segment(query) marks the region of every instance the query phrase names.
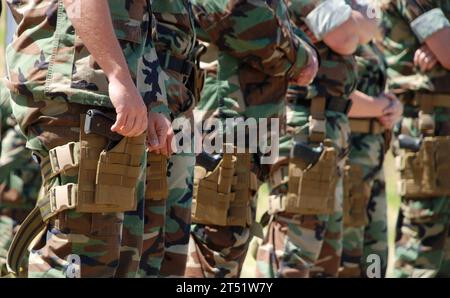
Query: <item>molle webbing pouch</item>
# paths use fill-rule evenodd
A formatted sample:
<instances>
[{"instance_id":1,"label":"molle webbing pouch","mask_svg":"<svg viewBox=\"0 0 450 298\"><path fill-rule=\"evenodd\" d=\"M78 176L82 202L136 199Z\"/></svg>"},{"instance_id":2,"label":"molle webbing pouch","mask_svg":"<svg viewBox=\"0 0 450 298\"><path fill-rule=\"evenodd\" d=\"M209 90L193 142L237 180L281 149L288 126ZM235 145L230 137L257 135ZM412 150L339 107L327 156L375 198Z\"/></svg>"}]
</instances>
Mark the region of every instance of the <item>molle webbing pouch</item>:
<instances>
[{"instance_id":1,"label":"molle webbing pouch","mask_svg":"<svg viewBox=\"0 0 450 298\"><path fill-rule=\"evenodd\" d=\"M400 195L409 198L424 199L435 196L446 196L450 195L450 137L425 137L418 152L413 152L409 150L405 150L401 155L397 157L397 167L400 172L400 179L398 187Z\"/></svg>"},{"instance_id":2,"label":"molle webbing pouch","mask_svg":"<svg viewBox=\"0 0 450 298\"><path fill-rule=\"evenodd\" d=\"M109 150L103 150L100 154L96 175L95 204L96 208L100 209L111 210L110 212L116 212L131 211L136 209L137 202L136 195L136 189L141 171L141 161L144 154L145 146L145 142L146 134L136 137L127 137L122 139L116 146ZM101 213L106 211L97 211Z\"/></svg>"},{"instance_id":3,"label":"molle webbing pouch","mask_svg":"<svg viewBox=\"0 0 450 298\"><path fill-rule=\"evenodd\" d=\"M227 221L229 226L249 226L252 224L251 207L250 209L251 199L258 189L258 183L256 175L250 171L252 154L246 153L236 153L236 159L235 174L231 191L235 193L234 199L231 201L228 214L228 219Z\"/></svg>"},{"instance_id":4,"label":"molle webbing pouch","mask_svg":"<svg viewBox=\"0 0 450 298\"><path fill-rule=\"evenodd\" d=\"M194 223L209 224L224 226L228 226L228 211L231 203L234 199L235 193L231 191L232 184L234 179L236 162L236 157L229 153L224 153L223 157L215 169L208 171L203 167L199 166L195 166L194 177L194 188L192 210L192 219Z\"/></svg>"},{"instance_id":5,"label":"molle webbing pouch","mask_svg":"<svg viewBox=\"0 0 450 298\"><path fill-rule=\"evenodd\" d=\"M364 179L364 175L362 167L357 165L347 165L344 169L344 199L343 206L344 212L343 216L344 222L344 226L349 227L360 227L368 225L367 206L370 199L371 189L370 185Z\"/></svg>"},{"instance_id":6,"label":"molle webbing pouch","mask_svg":"<svg viewBox=\"0 0 450 298\"><path fill-rule=\"evenodd\" d=\"M255 174L250 171L251 165L251 153L224 153L222 159L214 170L209 171L204 167L197 164L194 175L193 218L193 222L197 223L210 224L222 226L241 226L246 227L252 225L251 206L251 199L258 189L258 182Z\"/></svg>"},{"instance_id":7,"label":"molle webbing pouch","mask_svg":"<svg viewBox=\"0 0 450 298\"><path fill-rule=\"evenodd\" d=\"M168 195L167 169L167 159L164 155L147 152L147 172L145 198L147 200L162 200L167 199Z\"/></svg>"},{"instance_id":8,"label":"molle webbing pouch","mask_svg":"<svg viewBox=\"0 0 450 298\"><path fill-rule=\"evenodd\" d=\"M288 192L283 203L285 212L300 214L331 214L334 210L335 192L338 174L337 159L337 153L334 147L326 145L318 161L311 168L304 170L303 168L304 164L300 158L292 157L289 164L289 173Z\"/></svg>"}]
</instances>

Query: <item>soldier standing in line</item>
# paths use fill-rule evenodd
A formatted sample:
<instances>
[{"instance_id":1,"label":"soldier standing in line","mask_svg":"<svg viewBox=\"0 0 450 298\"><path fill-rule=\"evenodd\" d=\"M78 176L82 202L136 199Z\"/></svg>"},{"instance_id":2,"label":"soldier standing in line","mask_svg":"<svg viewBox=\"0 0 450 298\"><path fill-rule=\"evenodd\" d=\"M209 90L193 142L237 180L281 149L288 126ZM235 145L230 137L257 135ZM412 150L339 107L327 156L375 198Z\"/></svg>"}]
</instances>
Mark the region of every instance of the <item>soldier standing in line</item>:
<instances>
[{"instance_id":1,"label":"soldier standing in line","mask_svg":"<svg viewBox=\"0 0 450 298\"><path fill-rule=\"evenodd\" d=\"M264 241L257 251L257 277L286 277L337 276L342 248L342 203L343 197L342 172L349 145L350 130L347 114L351 106L349 96L356 86L356 65L353 54L359 45L370 41L376 30L376 23L359 11L353 9L344 1L337 0L313 1L292 0L287 2L292 19L296 26L306 32L320 52L321 66L315 79L310 86L304 87L291 83L286 96L288 134L281 139L280 150L280 160L271 168L269 206L269 227Z\"/></svg>"},{"instance_id":2,"label":"soldier standing in line","mask_svg":"<svg viewBox=\"0 0 450 298\"><path fill-rule=\"evenodd\" d=\"M1 80L0 80L0 276L7 273L6 266L7 251L14 235L14 232L32 209L38 196L39 190L41 185L41 181L39 165L33 161L30 150L25 147L26 140L12 115L9 93ZM15 24L8 10L7 18L6 37L6 45L11 41L12 34L15 30Z\"/></svg>"},{"instance_id":3,"label":"soldier standing in line","mask_svg":"<svg viewBox=\"0 0 450 298\"><path fill-rule=\"evenodd\" d=\"M405 105L402 122L395 129L396 138L394 152L396 156L396 162L400 175L398 190L402 198L398 221L396 252L393 277L450 277L450 251L449 247L450 201L449 159L450 137L450 43L450 1L446 0L381 0L382 26L384 31L383 50L388 62L388 79L389 89L393 91Z\"/></svg>"},{"instance_id":4,"label":"soldier standing in line","mask_svg":"<svg viewBox=\"0 0 450 298\"><path fill-rule=\"evenodd\" d=\"M135 258L139 263L138 277L183 276L185 271L191 219L192 188L193 170L195 163L195 157L192 147L190 152L176 152L167 159L167 155L171 154L171 148L164 148L159 152L148 154L146 189L145 193L144 228L144 235L143 246L140 258ZM167 77L166 83L167 97L171 120L182 122L186 121L192 124L193 116L192 111L195 104L198 100L196 96L197 81L200 70L196 61L194 22L190 0L152 0L152 11L155 20L152 37L161 66ZM125 224L127 232L122 248L125 253L121 254L126 258L134 240L139 239L140 235L133 235L134 224L140 215L135 213L131 213L126 215Z\"/></svg>"},{"instance_id":5,"label":"soldier standing in line","mask_svg":"<svg viewBox=\"0 0 450 298\"><path fill-rule=\"evenodd\" d=\"M317 58L314 49L293 33L284 1L236 1L196 0L193 3L198 38L209 45L203 60L206 72L205 86L197 110L203 113L203 122L219 120L219 126L224 123L226 118L247 120L252 118L281 119L284 112L283 100L288 80L291 79L302 85L308 84L313 78L317 70ZM256 198L257 185L256 176L250 169L259 162L261 156L251 154L248 149L234 154L228 151L218 158L220 162L209 169L205 165L200 163L200 154L197 158L194 179L193 221L186 274L187 277L239 277L252 235L254 224L254 206ZM226 133L235 134L235 126ZM248 135L245 143L249 144ZM232 150L234 144L229 144Z\"/></svg>"},{"instance_id":6,"label":"soldier standing in line","mask_svg":"<svg viewBox=\"0 0 450 298\"><path fill-rule=\"evenodd\" d=\"M384 277L386 272L388 252L387 239L387 207L383 165L386 151L390 148L390 131L401 116L402 106L393 93L386 93L386 63L382 54L373 41L369 45L360 46L355 54L358 67L358 76L357 89L349 96L354 102L358 101L363 104L353 106L349 113L351 133L351 147L344 182L344 224L343 247L341 266L339 277L360 277L365 276L368 255L374 254L379 257L381 262L380 277Z\"/></svg>"},{"instance_id":7,"label":"soldier standing in line","mask_svg":"<svg viewBox=\"0 0 450 298\"><path fill-rule=\"evenodd\" d=\"M11 246L8 257L9 272L17 273L23 255L40 230L43 236L35 240L29 259L28 277L114 277L119 266L119 252L125 211L138 210L142 204L145 178L146 145L151 151L167 147L172 135L170 123L160 113L166 112L164 80L152 41L147 38L151 19L150 3L146 0L133 1L81 0L42 0L38 1L7 1L19 26L14 40L7 50L8 77L6 84L10 92L13 113L27 139L27 146L39 160L43 177L43 195L22 225ZM135 228L143 231L143 221L137 221Z\"/></svg>"}]
</instances>

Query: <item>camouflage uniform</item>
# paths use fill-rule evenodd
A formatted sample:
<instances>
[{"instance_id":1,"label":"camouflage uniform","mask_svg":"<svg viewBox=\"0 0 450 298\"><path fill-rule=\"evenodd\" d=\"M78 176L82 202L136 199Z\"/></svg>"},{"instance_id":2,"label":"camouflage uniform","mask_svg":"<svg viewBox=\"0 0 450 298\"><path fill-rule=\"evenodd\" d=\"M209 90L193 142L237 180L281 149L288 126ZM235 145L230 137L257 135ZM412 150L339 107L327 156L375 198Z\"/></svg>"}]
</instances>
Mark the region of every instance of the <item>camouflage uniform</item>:
<instances>
[{"instance_id":1,"label":"camouflage uniform","mask_svg":"<svg viewBox=\"0 0 450 298\"><path fill-rule=\"evenodd\" d=\"M387 57L388 67L389 87L396 92L405 105L404 117L397 131L418 138L421 134L418 124L418 108L415 98L420 95L425 97L437 94L447 95L450 101L449 77L450 72L439 65L435 66L432 70L426 73L421 73L413 64L414 53L423 43L426 38L442 28L450 26L449 22L450 14L450 1L446 0L394 0L390 1L382 1L382 17L385 38L383 40L384 53ZM448 266L449 262L449 245L448 236L450 219L449 198L445 196L424 198L419 200L406 197L402 198L397 234L395 266L393 274L396 277L420 277L449 276ZM434 108L435 136L450 136L450 109L442 107Z\"/></svg>"},{"instance_id":2,"label":"camouflage uniform","mask_svg":"<svg viewBox=\"0 0 450 298\"><path fill-rule=\"evenodd\" d=\"M143 277L172 276L183 276L187 260L187 251L191 219L192 188L193 170L195 163L195 157L193 153L183 152L171 156L168 165L168 180L169 192L168 197L161 199L146 197L144 216L144 243L142 256L140 262L139 276ZM156 22L154 39L156 50L164 70L168 76L167 89L168 103L172 113L172 117L180 121L185 120L192 121L192 110L195 100L192 93L185 84L189 76L189 69L192 65L191 58L195 40L194 24L190 1L186 0L152 0L152 9ZM171 57L166 59L166 55Z\"/></svg>"},{"instance_id":3,"label":"camouflage uniform","mask_svg":"<svg viewBox=\"0 0 450 298\"><path fill-rule=\"evenodd\" d=\"M272 216L265 238L257 253L257 263L256 274L260 277L311 277L313 266L315 275L337 276L342 248L342 201L343 197L342 180L342 170L340 171L335 193L335 203L333 213L329 215L320 214L314 215L302 215L284 212L280 212ZM351 8L339 1L331 1L327 4L335 7L327 7L323 14L334 13L331 18L329 14L326 22L319 23L323 18L314 22L309 21L307 27L305 18L328 1L290 0L287 4L293 20L297 27L314 32L314 37L318 40L315 44L320 54L321 64L318 74L310 86L302 87L291 84L288 89L287 96L287 118L288 134L282 137L280 141L280 154L284 159L280 159L281 175L278 185L271 183L270 195L275 200L279 200L286 194L288 181L287 168L287 160L295 138L300 135L305 135L304 131L308 131L311 102L321 97L337 99L346 104L349 104L349 96L356 86L356 64L353 56L342 56L335 53L321 41L322 34L341 24L348 19ZM331 140L341 160L337 166L341 170L345 161L343 159L348 152L350 132L348 118L344 110L348 110L349 105L339 111L325 110L326 126L325 137Z\"/></svg>"},{"instance_id":4,"label":"camouflage uniform","mask_svg":"<svg viewBox=\"0 0 450 298\"><path fill-rule=\"evenodd\" d=\"M349 227L344 225L342 264L346 277L361 277L361 271L364 275L367 264L366 260L368 255L375 254L381 258L381 276L385 275L387 264L387 228L385 187L383 165L385 154L385 142L384 135L380 132L365 133L352 131L351 138L351 150L349 156L349 165L362 168L364 183L370 191L370 198L367 207L367 213L369 221L366 226L356 227ZM358 79L357 90L374 97L380 96L385 91L386 77L386 65L383 56L373 43L368 45L361 46L355 54L358 66ZM362 119L366 121L378 121L375 119Z\"/></svg>"},{"instance_id":5,"label":"camouflage uniform","mask_svg":"<svg viewBox=\"0 0 450 298\"><path fill-rule=\"evenodd\" d=\"M0 267L6 260L6 253L13 235L14 228L23 221L29 211L32 209L38 194L41 183L39 167L31 158L31 152L25 148L25 140L14 120L11 116L11 110L9 100L9 94L0 81L0 117L3 121L0 125L1 132L0 157L0 231L1 238L0 243Z\"/></svg>"},{"instance_id":6,"label":"camouflage uniform","mask_svg":"<svg viewBox=\"0 0 450 298\"><path fill-rule=\"evenodd\" d=\"M7 1L19 26L17 32L17 36L7 50L8 79L7 84L11 93L13 113L27 139L27 146L42 162L46 160L50 149L72 142L79 142L81 116L89 109L95 108L108 113L115 113L108 95L108 83L105 75L98 67L80 39L76 37L73 27L68 19L63 2L54 0L41 0L39 1ZM51 218L43 236L33 247L29 260L29 277L110 277L123 275L126 270L118 270L123 261L120 255L120 249L124 213L81 213L74 210L63 210ZM132 1L109 1L114 29L122 48L129 67L130 73L147 104L155 110L163 112L168 110L162 102L165 96L164 77L160 75L159 62L149 34L150 23L150 6L147 0ZM78 181L78 175L69 172L59 174L44 181L44 186L46 191ZM142 170L136 188L136 193L138 204L137 212L143 211L145 175L145 154L142 154L141 163ZM134 226L137 235L143 233L143 223L142 218ZM43 176L47 178L49 165L43 163Z\"/></svg>"},{"instance_id":7,"label":"camouflage uniform","mask_svg":"<svg viewBox=\"0 0 450 298\"><path fill-rule=\"evenodd\" d=\"M22 134L15 120L12 116L10 101L10 96L3 82L0 80L0 190L0 275L4 272L3 267L6 261L7 251L17 226L21 223L28 213L33 207L39 192L41 181L39 166L32 160L30 151L25 148L26 139ZM13 22L8 22L8 34L14 30Z\"/></svg>"},{"instance_id":8,"label":"camouflage uniform","mask_svg":"<svg viewBox=\"0 0 450 298\"><path fill-rule=\"evenodd\" d=\"M206 62L206 79L198 111L204 113L204 120L218 119L222 121L226 118L278 118L284 114L283 98L287 84L287 77L296 78L310 57L310 48L304 46L304 42L295 36L289 23L286 7L284 1L239 1L195 0L193 4L196 21L198 38L209 44ZM192 226L186 277L239 277L252 234L250 227L195 224Z\"/></svg>"}]
</instances>

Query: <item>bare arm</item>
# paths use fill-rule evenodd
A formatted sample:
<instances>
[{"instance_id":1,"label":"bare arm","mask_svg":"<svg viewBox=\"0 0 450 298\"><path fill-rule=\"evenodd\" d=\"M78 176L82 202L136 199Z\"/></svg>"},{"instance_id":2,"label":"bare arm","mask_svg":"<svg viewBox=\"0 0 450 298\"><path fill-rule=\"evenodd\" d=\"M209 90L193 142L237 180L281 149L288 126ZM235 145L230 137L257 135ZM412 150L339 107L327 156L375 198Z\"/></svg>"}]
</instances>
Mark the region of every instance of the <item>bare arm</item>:
<instances>
[{"instance_id":1,"label":"bare arm","mask_svg":"<svg viewBox=\"0 0 450 298\"><path fill-rule=\"evenodd\" d=\"M433 34L426 39L425 38L425 43L431 51L442 66L448 70L450 70L450 27L445 27L438 31Z\"/></svg>"},{"instance_id":2,"label":"bare arm","mask_svg":"<svg viewBox=\"0 0 450 298\"><path fill-rule=\"evenodd\" d=\"M350 18L338 27L324 36L324 42L334 51L342 55L350 55L354 53L359 45L368 43L377 33L377 25L376 20L367 18L361 13L359 11L353 10Z\"/></svg>"},{"instance_id":3,"label":"bare arm","mask_svg":"<svg viewBox=\"0 0 450 298\"><path fill-rule=\"evenodd\" d=\"M389 100L385 98L375 98L364 93L360 91L356 90L349 96L353 103L352 107L349 113L349 117L356 118L377 118L383 116L383 112L386 107L390 104Z\"/></svg>"},{"instance_id":4,"label":"bare arm","mask_svg":"<svg viewBox=\"0 0 450 298\"><path fill-rule=\"evenodd\" d=\"M67 10L68 16L74 27L77 34L106 75L109 81L109 95L117 113L117 120L111 129L125 136L136 136L141 134L147 129L147 111L142 98L133 82L121 47L115 34L110 14L109 6L107 0L64 0L64 5L68 7L77 1L80 8L78 15L70 9Z\"/></svg>"}]
</instances>

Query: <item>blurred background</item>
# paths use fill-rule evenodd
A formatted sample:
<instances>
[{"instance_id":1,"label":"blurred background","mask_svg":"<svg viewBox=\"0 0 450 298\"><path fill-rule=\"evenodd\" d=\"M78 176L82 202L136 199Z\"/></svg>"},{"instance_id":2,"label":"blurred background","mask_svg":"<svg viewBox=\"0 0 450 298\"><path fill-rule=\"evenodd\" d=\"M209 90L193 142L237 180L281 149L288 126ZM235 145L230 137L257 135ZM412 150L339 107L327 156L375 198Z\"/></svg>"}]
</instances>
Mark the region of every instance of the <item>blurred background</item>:
<instances>
[{"instance_id":1,"label":"blurred background","mask_svg":"<svg viewBox=\"0 0 450 298\"><path fill-rule=\"evenodd\" d=\"M388 218L390 258L390 263L388 269L388 276L392 267L392 263L394 250L394 237L395 223L397 218L397 214L400 203L400 200L396 193L396 182L398 179L394 167L394 159L392 154L388 153L385 163L386 186L387 190L388 210ZM4 57L5 45L6 23L6 13L2 13L0 20L0 75L4 77ZM260 190L257 213L257 219L259 220L260 216L267 210L267 186L263 185ZM251 254L251 249L245 262L241 277L254 277L255 267L255 261ZM4 0L0 0L3 2L3 6L5 9L5 4Z\"/></svg>"}]
</instances>

